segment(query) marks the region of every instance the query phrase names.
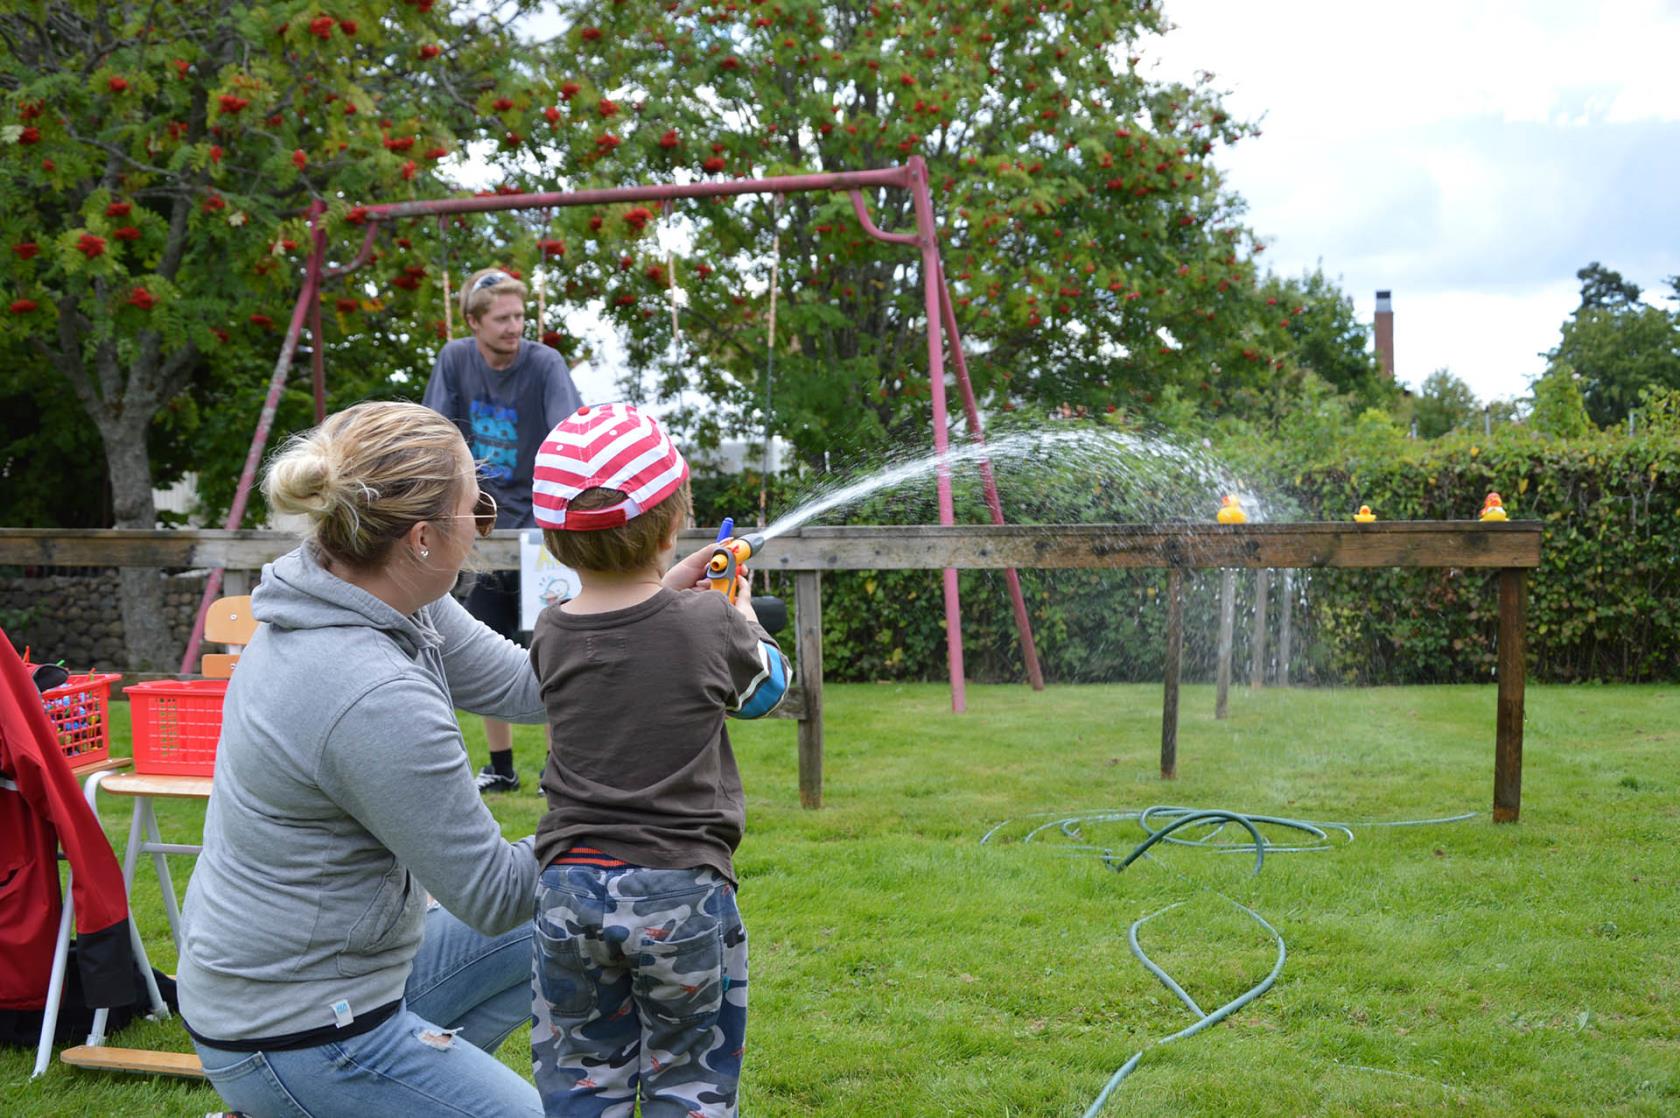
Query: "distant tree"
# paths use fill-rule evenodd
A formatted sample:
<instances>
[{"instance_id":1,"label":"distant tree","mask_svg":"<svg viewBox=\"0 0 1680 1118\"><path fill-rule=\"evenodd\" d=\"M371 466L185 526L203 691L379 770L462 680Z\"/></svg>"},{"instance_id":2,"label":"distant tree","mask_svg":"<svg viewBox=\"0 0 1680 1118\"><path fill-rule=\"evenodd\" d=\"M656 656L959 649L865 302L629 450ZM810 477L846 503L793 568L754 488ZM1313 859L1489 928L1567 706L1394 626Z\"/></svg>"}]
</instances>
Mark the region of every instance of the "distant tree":
<instances>
[{"instance_id":1,"label":"distant tree","mask_svg":"<svg viewBox=\"0 0 1680 1118\"><path fill-rule=\"evenodd\" d=\"M1641 294L1640 287L1626 280L1618 271L1608 269L1595 261L1575 273L1581 282L1582 299L1581 304L1582 309L1620 309L1628 307L1638 302Z\"/></svg>"},{"instance_id":2,"label":"distant tree","mask_svg":"<svg viewBox=\"0 0 1680 1118\"><path fill-rule=\"evenodd\" d=\"M1420 438L1435 438L1468 424L1474 419L1479 419L1481 406L1469 385L1443 367L1426 378L1414 401L1413 416L1417 423L1417 433Z\"/></svg>"},{"instance_id":3,"label":"distant tree","mask_svg":"<svg viewBox=\"0 0 1680 1118\"><path fill-rule=\"evenodd\" d=\"M1564 324L1559 345L1548 353L1548 375L1567 368L1578 374L1581 394L1591 420L1601 426L1622 422L1646 389L1680 388L1680 313L1641 302L1638 288L1622 280L1618 274L1594 264L1578 273L1583 278L1581 304Z\"/></svg>"},{"instance_id":4,"label":"distant tree","mask_svg":"<svg viewBox=\"0 0 1680 1118\"><path fill-rule=\"evenodd\" d=\"M1520 422L1524 413L1524 403L1517 399L1494 399L1483 404L1483 412L1488 423L1494 426Z\"/></svg>"},{"instance_id":5,"label":"distant tree","mask_svg":"<svg viewBox=\"0 0 1680 1118\"><path fill-rule=\"evenodd\" d=\"M1392 406L1400 394L1398 386L1383 370L1370 344L1371 326L1359 320L1351 297L1323 273L1320 267L1295 279L1268 277L1260 286L1258 294L1268 307L1281 307L1288 310L1289 360L1315 374L1350 399L1350 404L1356 412L1372 407Z\"/></svg>"},{"instance_id":6,"label":"distant tree","mask_svg":"<svg viewBox=\"0 0 1680 1118\"><path fill-rule=\"evenodd\" d=\"M1593 428L1572 368L1559 365L1535 380L1532 390L1533 402L1528 421L1533 428L1543 433L1562 438L1574 438L1588 434Z\"/></svg>"},{"instance_id":7,"label":"distant tree","mask_svg":"<svg viewBox=\"0 0 1680 1118\"><path fill-rule=\"evenodd\" d=\"M334 260L352 256L366 226L358 204L445 193L435 168L468 139L489 139L514 150L526 142L503 121L532 79L505 21L535 0L445 9L425 0L396 4L343 0L327 11L293 3L131 5L80 0L15 0L0 9L0 195L0 354L25 353L78 402L103 449L115 526L150 529L156 520L149 441L161 420L182 436L204 415L189 387L208 399L238 397L247 433L257 410L248 403L274 362L309 243L302 211L323 202ZM407 317L409 339L429 336L435 240L428 224L416 222L408 234L383 245L379 268L323 292L329 325L355 335L369 316ZM152 572L128 569L119 594L132 666L164 666L171 659ZM354 378L355 362L346 362L334 379ZM227 462L198 462L225 474Z\"/></svg>"}]
</instances>

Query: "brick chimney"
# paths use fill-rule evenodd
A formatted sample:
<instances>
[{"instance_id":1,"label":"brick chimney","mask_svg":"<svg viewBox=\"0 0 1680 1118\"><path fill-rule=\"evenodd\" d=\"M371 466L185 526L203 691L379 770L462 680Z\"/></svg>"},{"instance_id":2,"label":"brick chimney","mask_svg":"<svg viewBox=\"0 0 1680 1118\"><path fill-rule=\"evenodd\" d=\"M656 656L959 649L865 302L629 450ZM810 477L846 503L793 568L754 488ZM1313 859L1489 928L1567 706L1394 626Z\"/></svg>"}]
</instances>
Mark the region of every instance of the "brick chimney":
<instances>
[{"instance_id":1,"label":"brick chimney","mask_svg":"<svg viewBox=\"0 0 1680 1118\"><path fill-rule=\"evenodd\" d=\"M1381 367L1392 379L1394 375L1394 351L1393 314L1390 290L1378 290L1376 294L1375 329L1375 348Z\"/></svg>"}]
</instances>

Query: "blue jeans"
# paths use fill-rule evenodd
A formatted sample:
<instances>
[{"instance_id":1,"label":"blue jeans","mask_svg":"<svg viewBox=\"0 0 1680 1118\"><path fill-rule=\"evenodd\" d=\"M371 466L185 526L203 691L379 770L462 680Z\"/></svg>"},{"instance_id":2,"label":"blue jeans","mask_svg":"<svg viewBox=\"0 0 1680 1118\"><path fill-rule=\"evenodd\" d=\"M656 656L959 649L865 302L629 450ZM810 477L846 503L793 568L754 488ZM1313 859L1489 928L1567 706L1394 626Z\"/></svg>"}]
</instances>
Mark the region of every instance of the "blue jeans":
<instances>
[{"instance_id":1,"label":"blue jeans","mask_svg":"<svg viewBox=\"0 0 1680 1118\"><path fill-rule=\"evenodd\" d=\"M491 1054L509 1034L530 1019L532 926L528 923L497 937L484 936L437 906L426 913L423 938L406 986L403 1006L377 1028L357 1036L304 1049L250 1053L195 1045L207 1075L228 1107L254 1118L325 1118L339 1114L358 1118L406 1118L427 1115L539 1118L543 1111L537 1090Z\"/></svg>"}]
</instances>

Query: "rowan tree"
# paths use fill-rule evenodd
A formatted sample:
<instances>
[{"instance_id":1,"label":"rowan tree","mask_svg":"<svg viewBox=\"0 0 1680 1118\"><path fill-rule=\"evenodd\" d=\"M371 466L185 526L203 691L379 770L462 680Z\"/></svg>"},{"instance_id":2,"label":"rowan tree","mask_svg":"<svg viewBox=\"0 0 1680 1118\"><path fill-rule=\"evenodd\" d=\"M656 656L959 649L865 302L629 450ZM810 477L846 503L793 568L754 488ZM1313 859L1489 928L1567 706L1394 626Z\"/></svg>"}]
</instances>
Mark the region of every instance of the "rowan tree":
<instances>
[{"instance_id":1,"label":"rowan tree","mask_svg":"<svg viewBox=\"0 0 1680 1118\"><path fill-rule=\"evenodd\" d=\"M1149 41L1168 27L1156 4L882 3L794 0L766 3L617 4L602 0L571 5L549 53L556 61L551 102L531 107L520 126L551 138L550 167L578 186L852 170L928 159L947 272L973 376L985 402L1006 409L1024 401L1102 408L1146 405L1168 384L1213 407L1221 378L1256 383L1281 368L1292 347L1288 314L1254 298L1256 244L1214 162L1221 149L1254 132L1225 111L1209 74L1186 84L1150 78ZM912 249L877 244L860 231L845 195L800 194L778 209L763 198L559 211L546 238L560 247L569 297L598 305L627 331L637 367L660 370L663 393L697 377L709 414L756 430L763 403L769 248L780 230L781 284L771 425L811 458L845 437L866 441L925 425L928 387L919 263ZM891 231L913 226L906 193L877 190L869 200L877 224ZM669 287L679 287L681 343L673 348Z\"/></svg>"},{"instance_id":2,"label":"rowan tree","mask_svg":"<svg viewBox=\"0 0 1680 1118\"><path fill-rule=\"evenodd\" d=\"M132 5L88 0L10 3L0 15L0 180L0 345L56 372L99 433L108 470L114 525L150 529L156 520L148 436L190 442L205 414L199 403L222 397L260 399L297 291L310 238L306 210L320 203L334 261L347 260L362 240L365 203L450 193L436 169L471 139L515 143L504 117L525 84L507 21L532 4L446 8L421 0L389 5L367 2ZM403 322L406 338L428 338L435 318L436 229L414 222L383 239L374 269L324 289L326 344L338 337L341 362L329 374L352 401L370 389L355 379L357 343L371 317ZM124 571L120 597L133 667L170 664L152 571ZM252 430L256 407L217 420Z\"/></svg>"}]
</instances>

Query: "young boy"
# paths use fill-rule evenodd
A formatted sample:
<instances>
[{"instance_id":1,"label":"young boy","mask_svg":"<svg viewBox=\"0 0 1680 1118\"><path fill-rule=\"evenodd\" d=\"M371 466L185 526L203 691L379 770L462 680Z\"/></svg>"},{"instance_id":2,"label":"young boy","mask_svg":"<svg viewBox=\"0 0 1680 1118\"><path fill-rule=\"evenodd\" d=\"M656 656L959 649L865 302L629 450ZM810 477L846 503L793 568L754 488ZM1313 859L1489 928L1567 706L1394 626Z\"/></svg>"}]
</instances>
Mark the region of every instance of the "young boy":
<instances>
[{"instance_id":1,"label":"young boy","mask_svg":"<svg viewBox=\"0 0 1680 1118\"><path fill-rule=\"evenodd\" d=\"M643 1116L735 1116L747 1007L747 944L736 903L732 854L743 835L744 798L724 716L759 717L775 709L789 684L788 663L754 616L747 584L734 603L704 587L705 548L664 572L691 509L687 464L655 421L626 404L581 407L552 431L536 456L533 505L549 552L579 573L581 593L539 615L530 651L548 714L550 751L541 783L549 809L538 826L536 848L542 871L535 912L533 1065L547 1115L630 1115L639 1097Z\"/></svg>"}]
</instances>

